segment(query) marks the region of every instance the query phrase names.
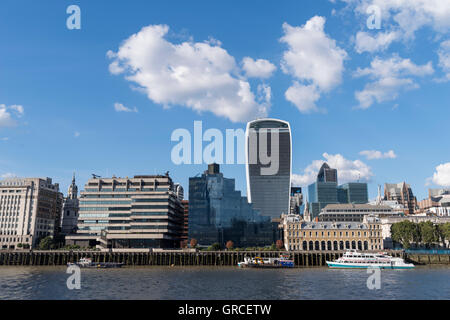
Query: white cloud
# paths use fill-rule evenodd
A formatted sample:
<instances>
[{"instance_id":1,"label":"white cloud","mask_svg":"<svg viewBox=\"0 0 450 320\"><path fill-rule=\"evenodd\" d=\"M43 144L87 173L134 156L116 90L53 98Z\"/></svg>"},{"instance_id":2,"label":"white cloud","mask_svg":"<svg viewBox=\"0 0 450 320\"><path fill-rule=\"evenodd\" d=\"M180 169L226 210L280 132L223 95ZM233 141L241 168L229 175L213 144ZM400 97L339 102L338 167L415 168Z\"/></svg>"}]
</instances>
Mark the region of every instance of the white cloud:
<instances>
[{"instance_id":1,"label":"white cloud","mask_svg":"<svg viewBox=\"0 0 450 320\"><path fill-rule=\"evenodd\" d=\"M120 103L115 103L114 106L115 111L118 112L133 112L137 113L138 111L137 107L129 108Z\"/></svg>"},{"instance_id":2,"label":"white cloud","mask_svg":"<svg viewBox=\"0 0 450 320\"><path fill-rule=\"evenodd\" d=\"M383 59L376 57L372 60L370 68L358 69L353 76L357 77L368 76L373 80L366 85L362 91L358 91L354 94L359 103L359 107L363 109L367 109L376 101L379 103L396 99L401 90L411 90L420 87L410 76L423 76L431 74L434 72L431 61L424 65L416 65L409 59L403 59L394 54L391 58Z\"/></svg>"},{"instance_id":3,"label":"white cloud","mask_svg":"<svg viewBox=\"0 0 450 320\"><path fill-rule=\"evenodd\" d=\"M372 5L380 7L382 15L382 28L386 26L388 23L393 22L401 31L402 37L406 39L413 38L416 31L423 27L429 27L436 31L444 34L450 30L450 0L341 0L354 8L357 13L367 16L366 9Z\"/></svg>"},{"instance_id":4,"label":"white cloud","mask_svg":"<svg viewBox=\"0 0 450 320\"><path fill-rule=\"evenodd\" d=\"M397 157L394 151L392 150L387 151L389 152L383 152L375 150L366 150L362 151L358 154L365 156L368 160L379 159L394 159Z\"/></svg>"},{"instance_id":5,"label":"white cloud","mask_svg":"<svg viewBox=\"0 0 450 320\"><path fill-rule=\"evenodd\" d=\"M441 81L450 81L450 40L449 40L442 42L438 51L439 61L439 65L444 73L446 74L444 79L441 79Z\"/></svg>"},{"instance_id":6,"label":"white cloud","mask_svg":"<svg viewBox=\"0 0 450 320\"><path fill-rule=\"evenodd\" d=\"M367 52L383 51L387 49L391 43L399 38L399 33L394 31L388 32L377 32L375 37L371 36L368 32L361 31L357 33L356 38L355 48L358 53Z\"/></svg>"},{"instance_id":7,"label":"white cloud","mask_svg":"<svg viewBox=\"0 0 450 320\"><path fill-rule=\"evenodd\" d=\"M144 28L124 41L117 52L108 51L107 55L112 61L109 69L112 74L124 74L126 79L139 85L151 101L165 106L180 105L188 107L199 112L209 111L218 116L225 117L234 122L248 121L257 117L267 116L270 105L270 97L266 94L268 90L263 90L264 96L255 96L234 59L226 50L220 47L220 42L210 40L202 43L190 41L175 44L165 39L170 28L165 25L151 25Z\"/></svg>"},{"instance_id":8,"label":"white cloud","mask_svg":"<svg viewBox=\"0 0 450 320\"><path fill-rule=\"evenodd\" d=\"M327 153L323 154L324 159L320 160L315 160L305 168L303 174L292 174L292 184L304 187L316 181L317 175L323 163L327 162L330 167L338 170L338 183L341 184L349 182L364 181L369 182L373 174L370 167L360 160L348 160L339 154L331 155Z\"/></svg>"},{"instance_id":9,"label":"white cloud","mask_svg":"<svg viewBox=\"0 0 450 320\"><path fill-rule=\"evenodd\" d=\"M438 33L438 39L440 35L446 35L450 30L450 0L340 0L348 5L340 11L344 13L351 9L363 19L369 18L369 14L366 11L369 6L375 6L379 8L381 13L381 28L391 30L390 32L382 32L378 30L374 30L377 34L376 38L368 37L367 33L362 31L357 33L356 49L358 53L366 51L371 52L379 50L385 50L393 41L409 41L414 39L416 31L422 28L429 28ZM358 34L360 38L358 42Z\"/></svg>"},{"instance_id":10,"label":"white cloud","mask_svg":"<svg viewBox=\"0 0 450 320\"><path fill-rule=\"evenodd\" d=\"M77 138L81 135L80 132L76 131L74 134L74 137Z\"/></svg>"},{"instance_id":11,"label":"white cloud","mask_svg":"<svg viewBox=\"0 0 450 320\"><path fill-rule=\"evenodd\" d=\"M2 137L1 139L0 137L0 141L7 141L10 139L7 137Z\"/></svg>"},{"instance_id":12,"label":"white cloud","mask_svg":"<svg viewBox=\"0 0 450 320\"><path fill-rule=\"evenodd\" d=\"M293 85L286 90L285 94L285 98L289 101L296 105L299 110L304 113L312 112L317 111L320 109L316 106L316 102L320 97L320 92L316 86L312 85L301 85L298 81L294 81Z\"/></svg>"},{"instance_id":13,"label":"white cloud","mask_svg":"<svg viewBox=\"0 0 450 320\"><path fill-rule=\"evenodd\" d=\"M247 77L262 78L267 78L271 77L273 73L276 69L276 66L269 61L264 59L253 60L253 59L249 57L245 57L242 61L242 67Z\"/></svg>"},{"instance_id":14,"label":"white cloud","mask_svg":"<svg viewBox=\"0 0 450 320\"><path fill-rule=\"evenodd\" d=\"M5 179L14 178L18 176L12 173L4 173L6 174L1 174L0 177L1 179Z\"/></svg>"},{"instance_id":15,"label":"white cloud","mask_svg":"<svg viewBox=\"0 0 450 320\"><path fill-rule=\"evenodd\" d=\"M17 125L17 121L16 121L15 117L22 117L24 114L24 110L23 106L19 105L15 105L7 106L4 104L0 104L0 128L3 127L13 127Z\"/></svg>"},{"instance_id":16,"label":"white cloud","mask_svg":"<svg viewBox=\"0 0 450 320\"><path fill-rule=\"evenodd\" d=\"M436 167L436 170L432 178L432 182L437 185L442 186L450 186L450 162L442 164L441 164Z\"/></svg>"},{"instance_id":17,"label":"white cloud","mask_svg":"<svg viewBox=\"0 0 450 320\"><path fill-rule=\"evenodd\" d=\"M318 99L321 92L326 92L332 89L341 83L344 67L343 63L347 56L346 51L338 47L335 40L331 38L324 32L325 17L316 16L308 20L302 27L293 27L286 23L283 24L284 36L279 40L288 45L288 49L283 54L281 65L283 72L292 76L296 79L305 83L301 84L296 81L288 90L285 95L287 99L295 105L302 112L306 112L318 109L315 103Z\"/></svg>"}]
</instances>

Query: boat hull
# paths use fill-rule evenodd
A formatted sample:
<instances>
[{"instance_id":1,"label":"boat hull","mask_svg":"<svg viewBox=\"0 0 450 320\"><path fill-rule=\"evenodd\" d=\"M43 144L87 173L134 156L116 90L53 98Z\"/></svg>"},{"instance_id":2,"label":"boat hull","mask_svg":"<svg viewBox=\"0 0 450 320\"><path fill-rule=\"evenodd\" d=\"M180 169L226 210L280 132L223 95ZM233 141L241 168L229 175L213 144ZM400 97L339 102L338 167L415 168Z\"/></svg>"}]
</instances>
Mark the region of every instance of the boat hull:
<instances>
[{"instance_id":1,"label":"boat hull","mask_svg":"<svg viewBox=\"0 0 450 320\"><path fill-rule=\"evenodd\" d=\"M94 268L98 269L111 268L120 268L125 264L121 263L97 263L87 264L71 263L66 264L69 266L77 266L81 268Z\"/></svg>"},{"instance_id":2,"label":"boat hull","mask_svg":"<svg viewBox=\"0 0 450 320\"><path fill-rule=\"evenodd\" d=\"M238 266L241 268L265 268L270 269L287 268L294 268L294 265L269 265L251 264L239 264Z\"/></svg>"},{"instance_id":3,"label":"boat hull","mask_svg":"<svg viewBox=\"0 0 450 320\"><path fill-rule=\"evenodd\" d=\"M414 265L402 265L398 266L394 265L390 265L386 264L387 265L380 264L382 265L368 264L362 264L358 265L354 264L347 264L332 262L328 262L329 261L326 262L329 268L338 269L365 269L370 268L391 269L415 269Z\"/></svg>"}]
</instances>

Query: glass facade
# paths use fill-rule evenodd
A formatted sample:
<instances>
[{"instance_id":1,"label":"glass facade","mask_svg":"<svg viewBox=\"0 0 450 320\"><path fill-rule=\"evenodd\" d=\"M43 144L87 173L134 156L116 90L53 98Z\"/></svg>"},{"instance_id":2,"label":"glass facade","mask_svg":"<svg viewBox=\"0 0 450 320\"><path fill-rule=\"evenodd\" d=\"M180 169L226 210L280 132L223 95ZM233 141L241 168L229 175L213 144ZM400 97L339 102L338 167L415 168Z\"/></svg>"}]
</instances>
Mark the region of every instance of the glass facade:
<instances>
[{"instance_id":1,"label":"glass facade","mask_svg":"<svg viewBox=\"0 0 450 320\"><path fill-rule=\"evenodd\" d=\"M347 183L340 186L337 185L337 170L329 167L328 164L324 163L319 171L316 182L308 186L308 194L311 207L311 217L316 218L319 214L327 205L331 204L344 203L364 204L368 203L368 191L367 184L358 182L352 183Z\"/></svg>"},{"instance_id":2,"label":"glass facade","mask_svg":"<svg viewBox=\"0 0 450 320\"><path fill-rule=\"evenodd\" d=\"M348 183L342 185L338 187L338 197L339 203L345 203L364 204L368 203L368 188L366 183Z\"/></svg>"},{"instance_id":3,"label":"glass facade","mask_svg":"<svg viewBox=\"0 0 450 320\"><path fill-rule=\"evenodd\" d=\"M338 203L338 199L337 184L336 182L325 182L318 181L308 186L308 193L310 201L311 213L311 217L315 218L319 215L320 211L324 208L329 204L333 204Z\"/></svg>"},{"instance_id":4,"label":"glass facade","mask_svg":"<svg viewBox=\"0 0 450 320\"><path fill-rule=\"evenodd\" d=\"M236 246L245 246L268 245L274 243L274 230L269 217L263 217L248 203L247 198L241 196L241 192L235 190L235 180L226 178L219 172L217 164L214 171L210 170L206 171L199 177L190 177L189 182L189 239L195 238L200 245L210 245L216 242L221 243L223 246L228 240L232 240Z\"/></svg>"},{"instance_id":5,"label":"glass facade","mask_svg":"<svg viewBox=\"0 0 450 320\"><path fill-rule=\"evenodd\" d=\"M246 149L247 161L246 165L247 181L247 193L249 201L253 204L253 208L260 211L261 215L273 218L278 218L283 214L289 213L290 200L291 158L291 135L290 126L288 122L275 119L260 119L248 123L246 134ZM278 132L278 158L271 161L278 161L278 170L275 174L267 175L262 171L274 164L263 164L261 161L260 149L264 144L262 138L267 138L267 154L271 156L272 140L272 132Z\"/></svg>"}]
</instances>

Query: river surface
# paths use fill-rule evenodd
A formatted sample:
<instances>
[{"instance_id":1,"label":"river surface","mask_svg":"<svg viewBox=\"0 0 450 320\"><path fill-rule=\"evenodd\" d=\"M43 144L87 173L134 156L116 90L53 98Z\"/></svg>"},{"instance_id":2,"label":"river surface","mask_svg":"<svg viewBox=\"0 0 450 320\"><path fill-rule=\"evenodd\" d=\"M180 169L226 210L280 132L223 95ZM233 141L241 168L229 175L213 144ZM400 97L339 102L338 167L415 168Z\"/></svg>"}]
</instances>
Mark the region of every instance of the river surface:
<instances>
[{"instance_id":1,"label":"river surface","mask_svg":"<svg viewBox=\"0 0 450 320\"><path fill-rule=\"evenodd\" d=\"M303 268L276 270L272 269L241 269L230 267L143 267L116 269L81 269L81 289L69 290L66 283L71 274L66 273L67 267L9 267L1 266L0 271L0 299L154 299L182 300L189 299L213 300L220 299L232 300L243 299L271 299L275 300L310 299L450 299L450 266L420 266L412 270L381 270L380 279L381 288L370 290L367 285L368 278L372 275L365 270L352 269L342 270L322 268Z\"/></svg>"}]
</instances>

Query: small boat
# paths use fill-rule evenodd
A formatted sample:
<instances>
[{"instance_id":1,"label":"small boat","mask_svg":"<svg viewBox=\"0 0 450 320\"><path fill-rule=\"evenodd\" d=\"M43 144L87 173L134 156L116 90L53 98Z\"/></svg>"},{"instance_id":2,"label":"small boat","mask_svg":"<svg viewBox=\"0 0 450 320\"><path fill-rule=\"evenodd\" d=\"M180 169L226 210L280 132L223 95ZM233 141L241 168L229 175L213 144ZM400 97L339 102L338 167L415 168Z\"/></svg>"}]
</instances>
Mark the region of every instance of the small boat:
<instances>
[{"instance_id":1,"label":"small boat","mask_svg":"<svg viewBox=\"0 0 450 320\"><path fill-rule=\"evenodd\" d=\"M245 257L243 262L238 262L238 267L243 268L294 268L294 260L289 260L289 256L283 256L283 255L278 258L265 258L257 257L253 258Z\"/></svg>"},{"instance_id":2,"label":"small boat","mask_svg":"<svg viewBox=\"0 0 450 320\"><path fill-rule=\"evenodd\" d=\"M327 265L331 268L370 268L393 269L413 269L414 265L409 263L405 263L404 259L400 258L393 257L388 255L384 252L374 253L367 253L359 252L356 250L347 250L343 256L336 260L332 262L326 261Z\"/></svg>"},{"instance_id":3,"label":"small boat","mask_svg":"<svg viewBox=\"0 0 450 320\"><path fill-rule=\"evenodd\" d=\"M92 258L81 258L78 262L74 263L68 263L67 266L77 266L81 268L121 268L124 264L125 263L107 262L92 262Z\"/></svg>"}]
</instances>

